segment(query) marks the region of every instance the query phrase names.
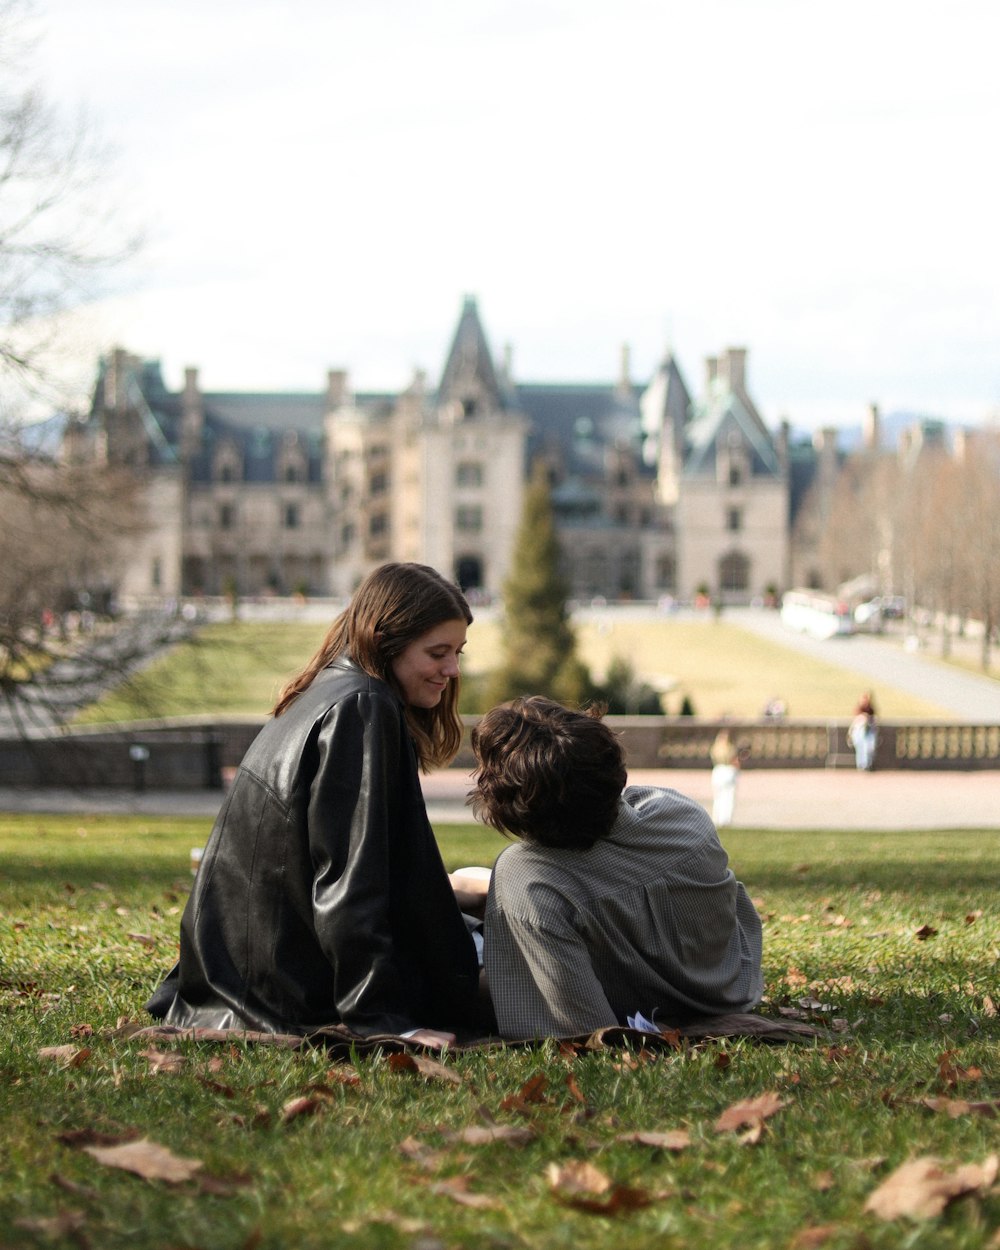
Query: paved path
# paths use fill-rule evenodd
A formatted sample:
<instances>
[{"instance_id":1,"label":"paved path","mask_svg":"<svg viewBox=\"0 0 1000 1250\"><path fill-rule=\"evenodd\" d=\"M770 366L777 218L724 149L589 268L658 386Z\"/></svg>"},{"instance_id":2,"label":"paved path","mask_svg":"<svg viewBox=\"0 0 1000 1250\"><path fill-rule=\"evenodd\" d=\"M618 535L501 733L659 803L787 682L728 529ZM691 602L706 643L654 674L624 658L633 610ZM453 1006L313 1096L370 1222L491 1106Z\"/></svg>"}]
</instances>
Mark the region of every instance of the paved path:
<instances>
[{"instance_id":1,"label":"paved path","mask_svg":"<svg viewBox=\"0 0 1000 1250\"><path fill-rule=\"evenodd\" d=\"M911 772L896 770L862 774L853 769L823 770L747 770L740 776L736 807L735 827L814 830L865 829L873 830L979 828L1000 831L1000 773L993 771L965 772ZM213 818L222 799L219 791L137 793L117 790L34 790L0 787L0 811L150 814ZM424 790L432 823L472 821L463 801L471 782L466 772L451 768L424 778ZM635 770L630 776L631 784L654 784L676 789L712 808L709 770Z\"/></svg>"},{"instance_id":2,"label":"paved path","mask_svg":"<svg viewBox=\"0 0 1000 1250\"><path fill-rule=\"evenodd\" d=\"M752 609L726 609L725 619L770 641L831 664L838 665L868 679L877 690L878 685L890 686L926 700L969 722L1000 722L1000 681L985 675L977 675L936 659L925 651L912 652L905 649L903 634L898 632L875 635L858 634L821 640L792 631L783 626L778 612ZM846 715L860 691L851 689Z\"/></svg>"}]
</instances>

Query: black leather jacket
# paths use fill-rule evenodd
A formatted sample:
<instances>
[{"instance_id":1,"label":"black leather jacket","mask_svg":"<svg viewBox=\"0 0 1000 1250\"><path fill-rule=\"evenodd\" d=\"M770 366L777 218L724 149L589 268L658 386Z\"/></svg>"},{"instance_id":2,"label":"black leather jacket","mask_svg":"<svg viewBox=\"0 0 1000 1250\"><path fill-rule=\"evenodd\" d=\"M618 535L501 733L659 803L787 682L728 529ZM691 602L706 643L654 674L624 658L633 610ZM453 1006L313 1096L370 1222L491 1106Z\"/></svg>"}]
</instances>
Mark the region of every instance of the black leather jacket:
<instances>
[{"instance_id":1,"label":"black leather jacket","mask_svg":"<svg viewBox=\"0 0 1000 1250\"><path fill-rule=\"evenodd\" d=\"M180 960L146 1006L150 1013L174 1025L300 1032L339 1022L359 1034L398 1033L421 1027L454 1031L474 1021L478 973L474 946L454 897L426 814L413 744L406 725L402 703L386 684L370 677L343 656L322 672L280 717L271 719L251 745L216 821L181 922Z\"/></svg>"}]
</instances>

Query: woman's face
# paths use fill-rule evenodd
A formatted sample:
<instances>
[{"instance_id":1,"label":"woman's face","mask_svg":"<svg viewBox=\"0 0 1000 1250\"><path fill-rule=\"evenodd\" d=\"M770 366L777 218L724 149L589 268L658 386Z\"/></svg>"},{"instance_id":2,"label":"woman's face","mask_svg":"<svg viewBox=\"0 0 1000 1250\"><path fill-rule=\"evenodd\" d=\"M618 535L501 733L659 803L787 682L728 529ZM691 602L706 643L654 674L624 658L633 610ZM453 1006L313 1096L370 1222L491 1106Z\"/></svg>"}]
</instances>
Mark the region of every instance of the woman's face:
<instances>
[{"instance_id":1,"label":"woman's face","mask_svg":"<svg viewBox=\"0 0 1000 1250\"><path fill-rule=\"evenodd\" d=\"M458 619L442 623L410 642L391 662L391 669L402 691L405 702L411 706L430 709L437 706L449 682L459 675L459 658L466 641L467 626L464 620Z\"/></svg>"}]
</instances>

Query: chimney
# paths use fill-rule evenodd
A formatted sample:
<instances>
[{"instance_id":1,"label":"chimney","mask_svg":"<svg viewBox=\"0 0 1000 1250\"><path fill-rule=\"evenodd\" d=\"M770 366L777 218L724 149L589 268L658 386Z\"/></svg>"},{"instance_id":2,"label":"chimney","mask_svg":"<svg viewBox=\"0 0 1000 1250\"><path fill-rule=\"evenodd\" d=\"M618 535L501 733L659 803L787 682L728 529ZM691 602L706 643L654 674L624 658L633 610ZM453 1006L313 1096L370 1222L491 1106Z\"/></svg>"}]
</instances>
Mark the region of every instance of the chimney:
<instances>
[{"instance_id":1,"label":"chimney","mask_svg":"<svg viewBox=\"0 0 1000 1250\"><path fill-rule=\"evenodd\" d=\"M184 389L182 399L182 425L181 448L183 457L188 458L196 452L201 442L203 430L203 409L198 377L198 368L188 367L184 371Z\"/></svg>"},{"instance_id":2,"label":"chimney","mask_svg":"<svg viewBox=\"0 0 1000 1250\"><path fill-rule=\"evenodd\" d=\"M710 391L718 376L718 358L714 356L705 357L705 381L706 391Z\"/></svg>"},{"instance_id":3,"label":"chimney","mask_svg":"<svg viewBox=\"0 0 1000 1250\"><path fill-rule=\"evenodd\" d=\"M833 427L824 427L814 432L813 439L813 445L817 454L818 464L818 474L821 481L826 487L831 487L836 477L837 471L837 430Z\"/></svg>"},{"instance_id":4,"label":"chimney","mask_svg":"<svg viewBox=\"0 0 1000 1250\"><path fill-rule=\"evenodd\" d=\"M327 374L327 410L331 411L341 407L347 399L348 387L348 376L346 370L338 369L330 369Z\"/></svg>"},{"instance_id":5,"label":"chimney","mask_svg":"<svg viewBox=\"0 0 1000 1250\"><path fill-rule=\"evenodd\" d=\"M513 346L510 342L504 343L502 369L505 381L509 382L513 382Z\"/></svg>"},{"instance_id":6,"label":"chimney","mask_svg":"<svg viewBox=\"0 0 1000 1250\"><path fill-rule=\"evenodd\" d=\"M723 381L728 385L729 389L739 393L745 391L745 369L747 348L728 347L725 351L720 364Z\"/></svg>"},{"instance_id":7,"label":"chimney","mask_svg":"<svg viewBox=\"0 0 1000 1250\"><path fill-rule=\"evenodd\" d=\"M632 391L632 384L630 376L630 346L626 343L621 345L620 358L620 371L617 389L622 395L630 395Z\"/></svg>"},{"instance_id":8,"label":"chimney","mask_svg":"<svg viewBox=\"0 0 1000 1250\"><path fill-rule=\"evenodd\" d=\"M866 451L878 451L881 440L879 418L879 409L877 404L873 402L868 405L863 425L863 445Z\"/></svg>"}]
</instances>

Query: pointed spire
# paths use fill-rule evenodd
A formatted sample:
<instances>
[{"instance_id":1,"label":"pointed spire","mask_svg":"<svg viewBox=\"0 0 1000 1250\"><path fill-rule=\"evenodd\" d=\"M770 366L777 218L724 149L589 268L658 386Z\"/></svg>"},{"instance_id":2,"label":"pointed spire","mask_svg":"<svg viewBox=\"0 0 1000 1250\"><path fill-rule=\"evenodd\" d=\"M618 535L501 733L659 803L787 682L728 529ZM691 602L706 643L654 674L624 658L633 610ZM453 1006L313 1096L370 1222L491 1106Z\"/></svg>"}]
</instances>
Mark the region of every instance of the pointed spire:
<instances>
[{"instance_id":1,"label":"pointed spire","mask_svg":"<svg viewBox=\"0 0 1000 1250\"><path fill-rule=\"evenodd\" d=\"M452 404L461 407L462 416L471 417L482 410L503 408L502 392L485 334L479 316L475 298L468 294L464 300L462 312L442 375L438 393L438 404L442 406Z\"/></svg>"}]
</instances>

